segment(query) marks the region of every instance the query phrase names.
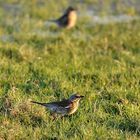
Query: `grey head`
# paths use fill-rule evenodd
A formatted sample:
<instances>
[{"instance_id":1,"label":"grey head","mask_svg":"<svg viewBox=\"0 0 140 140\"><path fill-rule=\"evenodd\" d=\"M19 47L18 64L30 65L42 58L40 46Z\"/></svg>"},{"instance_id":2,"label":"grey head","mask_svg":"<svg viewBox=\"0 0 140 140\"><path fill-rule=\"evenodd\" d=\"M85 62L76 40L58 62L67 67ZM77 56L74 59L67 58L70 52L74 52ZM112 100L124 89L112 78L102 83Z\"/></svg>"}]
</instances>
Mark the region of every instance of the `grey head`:
<instances>
[{"instance_id":1,"label":"grey head","mask_svg":"<svg viewBox=\"0 0 140 140\"><path fill-rule=\"evenodd\" d=\"M84 97L84 96L77 94L72 94L74 95L70 96L69 100L73 102L74 101L80 100L80 99Z\"/></svg>"},{"instance_id":2,"label":"grey head","mask_svg":"<svg viewBox=\"0 0 140 140\"><path fill-rule=\"evenodd\" d=\"M76 9L70 6L66 9L66 12L64 13L69 13L73 11L78 11Z\"/></svg>"}]
</instances>

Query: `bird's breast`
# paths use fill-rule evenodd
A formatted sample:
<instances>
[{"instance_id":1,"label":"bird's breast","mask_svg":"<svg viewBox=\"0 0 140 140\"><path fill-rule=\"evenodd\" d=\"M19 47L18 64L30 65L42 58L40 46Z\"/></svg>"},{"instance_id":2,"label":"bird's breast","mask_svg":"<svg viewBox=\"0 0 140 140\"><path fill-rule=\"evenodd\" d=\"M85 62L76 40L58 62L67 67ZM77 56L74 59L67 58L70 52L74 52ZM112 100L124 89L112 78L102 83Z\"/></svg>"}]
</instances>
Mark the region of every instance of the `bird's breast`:
<instances>
[{"instance_id":1,"label":"bird's breast","mask_svg":"<svg viewBox=\"0 0 140 140\"><path fill-rule=\"evenodd\" d=\"M69 13L68 20L68 28L74 27L76 23L77 17L77 15L75 11L73 11Z\"/></svg>"},{"instance_id":2,"label":"bird's breast","mask_svg":"<svg viewBox=\"0 0 140 140\"><path fill-rule=\"evenodd\" d=\"M80 103L75 102L73 103L72 104L68 113L70 115L76 112L78 108L79 104Z\"/></svg>"}]
</instances>

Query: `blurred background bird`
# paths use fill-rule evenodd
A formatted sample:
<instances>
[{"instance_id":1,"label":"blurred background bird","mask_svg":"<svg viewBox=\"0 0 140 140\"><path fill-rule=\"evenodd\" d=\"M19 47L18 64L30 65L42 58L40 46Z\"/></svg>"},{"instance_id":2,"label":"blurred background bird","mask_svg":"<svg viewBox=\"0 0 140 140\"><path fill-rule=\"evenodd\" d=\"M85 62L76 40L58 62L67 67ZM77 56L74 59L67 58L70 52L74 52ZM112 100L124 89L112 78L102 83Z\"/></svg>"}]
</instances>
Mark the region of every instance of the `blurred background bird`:
<instances>
[{"instance_id":1,"label":"blurred background bird","mask_svg":"<svg viewBox=\"0 0 140 140\"><path fill-rule=\"evenodd\" d=\"M78 108L79 104L79 102L84 96L76 94L73 94L69 99L65 99L61 101L55 102L46 103L42 103L34 101L30 101L33 103L38 104L44 106L52 112L50 113L56 114L60 114L61 116L70 115L76 112Z\"/></svg>"},{"instance_id":2,"label":"blurred background bird","mask_svg":"<svg viewBox=\"0 0 140 140\"><path fill-rule=\"evenodd\" d=\"M55 23L60 27L69 29L75 26L76 25L77 17L77 12L75 8L74 10L74 8L70 6L70 7L67 8L63 15L59 18L55 20L47 20L50 22L54 22Z\"/></svg>"}]
</instances>

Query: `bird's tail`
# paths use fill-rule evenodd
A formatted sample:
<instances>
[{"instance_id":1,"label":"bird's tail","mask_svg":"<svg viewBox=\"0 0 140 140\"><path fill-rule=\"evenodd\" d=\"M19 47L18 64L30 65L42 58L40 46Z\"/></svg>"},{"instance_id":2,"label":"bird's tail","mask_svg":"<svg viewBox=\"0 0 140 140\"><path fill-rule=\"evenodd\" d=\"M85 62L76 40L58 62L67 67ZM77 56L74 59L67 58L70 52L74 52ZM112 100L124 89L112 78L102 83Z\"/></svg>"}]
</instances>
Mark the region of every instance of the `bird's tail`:
<instances>
[{"instance_id":1,"label":"bird's tail","mask_svg":"<svg viewBox=\"0 0 140 140\"><path fill-rule=\"evenodd\" d=\"M44 106L46 106L46 103L42 103L34 101L30 101L33 103L38 104Z\"/></svg>"}]
</instances>

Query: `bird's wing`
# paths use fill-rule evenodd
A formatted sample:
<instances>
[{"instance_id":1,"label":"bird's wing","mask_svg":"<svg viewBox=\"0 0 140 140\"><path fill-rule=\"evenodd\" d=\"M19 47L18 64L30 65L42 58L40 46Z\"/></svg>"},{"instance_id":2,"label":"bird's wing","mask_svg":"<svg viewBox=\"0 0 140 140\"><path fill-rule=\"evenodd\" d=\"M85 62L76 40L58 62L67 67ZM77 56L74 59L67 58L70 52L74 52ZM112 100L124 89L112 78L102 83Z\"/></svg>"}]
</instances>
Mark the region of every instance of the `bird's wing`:
<instances>
[{"instance_id":1,"label":"bird's wing","mask_svg":"<svg viewBox=\"0 0 140 140\"><path fill-rule=\"evenodd\" d=\"M71 104L72 103L68 100L61 100L63 101L54 102L46 103L42 103L34 101L30 101L33 103L37 104L48 107L52 106L57 107L61 107L68 108Z\"/></svg>"},{"instance_id":2,"label":"bird's wing","mask_svg":"<svg viewBox=\"0 0 140 140\"><path fill-rule=\"evenodd\" d=\"M47 104L52 104L57 106L64 107L68 106L70 103L70 101L68 100L61 100L63 101L53 102Z\"/></svg>"},{"instance_id":3,"label":"bird's wing","mask_svg":"<svg viewBox=\"0 0 140 140\"><path fill-rule=\"evenodd\" d=\"M64 26L68 24L68 16L69 15L65 14L58 19L57 20L59 25L60 25Z\"/></svg>"},{"instance_id":4,"label":"bird's wing","mask_svg":"<svg viewBox=\"0 0 140 140\"><path fill-rule=\"evenodd\" d=\"M42 103L34 101L30 101L33 103L41 105L45 107L54 112L57 110L58 106L57 104L47 103Z\"/></svg>"}]
</instances>

